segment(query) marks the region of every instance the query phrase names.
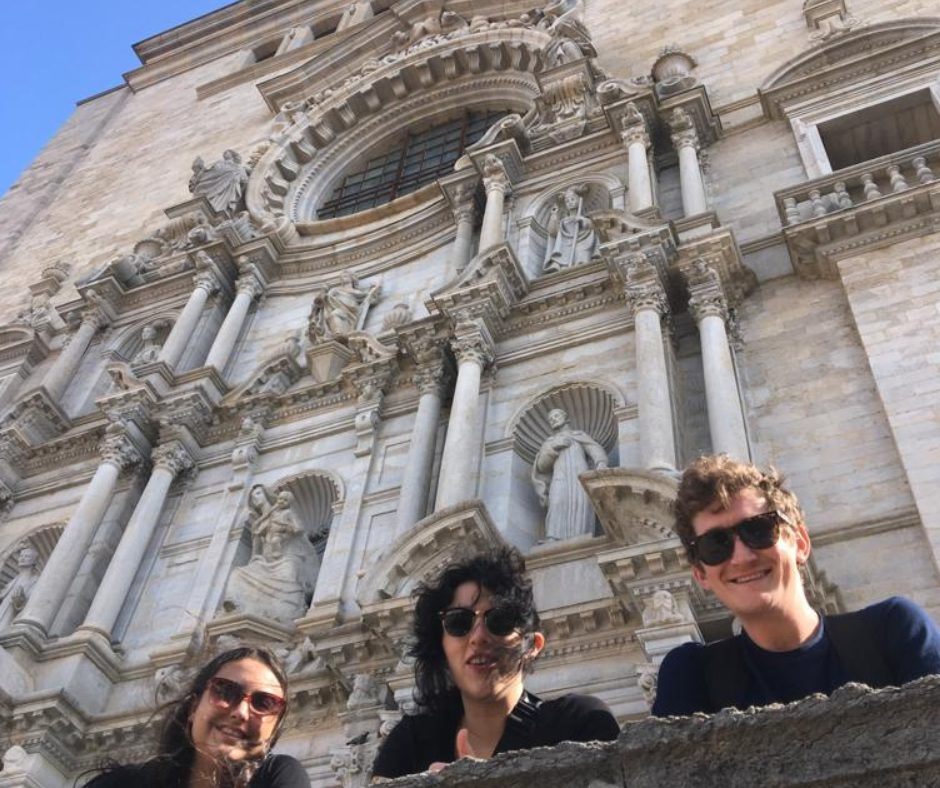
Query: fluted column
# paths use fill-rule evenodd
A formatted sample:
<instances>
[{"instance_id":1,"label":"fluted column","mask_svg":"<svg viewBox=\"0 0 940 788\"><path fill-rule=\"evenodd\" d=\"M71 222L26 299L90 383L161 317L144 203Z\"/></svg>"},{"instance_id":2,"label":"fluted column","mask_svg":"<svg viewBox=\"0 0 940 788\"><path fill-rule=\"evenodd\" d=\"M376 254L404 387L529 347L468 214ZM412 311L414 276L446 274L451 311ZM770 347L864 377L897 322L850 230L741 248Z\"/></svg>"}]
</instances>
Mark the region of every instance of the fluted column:
<instances>
[{"instance_id":1,"label":"fluted column","mask_svg":"<svg viewBox=\"0 0 940 788\"><path fill-rule=\"evenodd\" d=\"M726 331L727 307L723 294L715 288L692 286L688 309L699 326L709 425L714 453L726 453L737 460L748 460L749 454L743 412L737 385L737 380Z\"/></svg>"},{"instance_id":2,"label":"fluted column","mask_svg":"<svg viewBox=\"0 0 940 788\"><path fill-rule=\"evenodd\" d=\"M691 216L706 212L708 208L703 178L700 163L698 158L699 140L693 121L686 111L680 108L673 113L670 120L673 144L677 152L679 164L681 194L684 216Z\"/></svg>"},{"instance_id":3,"label":"fluted column","mask_svg":"<svg viewBox=\"0 0 940 788\"><path fill-rule=\"evenodd\" d=\"M508 175L503 164L497 156L490 154L485 159L483 167L483 180L486 196L486 200L480 236L479 249L484 250L504 242L504 221L503 214L505 197L509 190L510 183Z\"/></svg>"},{"instance_id":4,"label":"fluted column","mask_svg":"<svg viewBox=\"0 0 940 788\"><path fill-rule=\"evenodd\" d=\"M243 327L253 300L262 293L262 287L256 267L249 264L242 268L236 287L236 295L215 338L204 365L214 367L221 374L224 370Z\"/></svg>"},{"instance_id":5,"label":"fluted column","mask_svg":"<svg viewBox=\"0 0 940 788\"><path fill-rule=\"evenodd\" d=\"M194 464L183 444L175 440L158 447L152 452L153 470L149 480L129 520L89 610L80 629L98 632L110 639L111 633L145 553L163 508L171 485L177 474Z\"/></svg>"},{"instance_id":6,"label":"fluted column","mask_svg":"<svg viewBox=\"0 0 940 788\"><path fill-rule=\"evenodd\" d=\"M638 387L637 397L642 467L652 470L670 470L676 468L676 459L673 418L661 320L669 311L664 291L658 282L651 281L627 286L627 301L633 310L635 325L635 346Z\"/></svg>"},{"instance_id":7,"label":"fluted column","mask_svg":"<svg viewBox=\"0 0 940 788\"><path fill-rule=\"evenodd\" d=\"M410 528L426 514L432 469L442 402L445 376L443 358L439 357L433 361L422 364L413 378L420 395L400 490L396 534L400 535Z\"/></svg>"},{"instance_id":8,"label":"fluted column","mask_svg":"<svg viewBox=\"0 0 940 788\"><path fill-rule=\"evenodd\" d=\"M458 363L457 377L440 471L435 510L472 498L476 489L480 468L480 440L479 401L480 385L483 369L493 360L495 352L494 344L483 322L467 321L458 325L451 344Z\"/></svg>"},{"instance_id":9,"label":"fluted column","mask_svg":"<svg viewBox=\"0 0 940 788\"><path fill-rule=\"evenodd\" d=\"M621 137L628 150L628 180L630 209L632 213L638 213L653 206L653 195L649 163L647 155L650 139L644 119L633 104L623 119Z\"/></svg>"},{"instance_id":10,"label":"fluted column","mask_svg":"<svg viewBox=\"0 0 940 788\"><path fill-rule=\"evenodd\" d=\"M140 460L140 455L120 424L111 424L99 447L102 460L44 567L16 623L34 626L44 634L48 634L60 607L78 572L113 496L114 490L122 469Z\"/></svg>"},{"instance_id":11,"label":"fluted column","mask_svg":"<svg viewBox=\"0 0 940 788\"><path fill-rule=\"evenodd\" d=\"M216 275L208 268L199 272L194 279L195 287L164 343L160 355L160 360L166 363L169 367L174 368L178 362L184 351L191 341L209 296L218 289L219 285Z\"/></svg>"},{"instance_id":12,"label":"fluted column","mask_svg":"<svg viewBox=\"0 0 940 788\"><path fill-rule=\"evenodd\" d=\"M62 397L75 374L88 347L99 328L107 325L108 319L100 298L92 291L84 295L89 304L83 313L80 324L43 379L42 385L52 398L57 401Z\"/></svg>"}]
</instances>

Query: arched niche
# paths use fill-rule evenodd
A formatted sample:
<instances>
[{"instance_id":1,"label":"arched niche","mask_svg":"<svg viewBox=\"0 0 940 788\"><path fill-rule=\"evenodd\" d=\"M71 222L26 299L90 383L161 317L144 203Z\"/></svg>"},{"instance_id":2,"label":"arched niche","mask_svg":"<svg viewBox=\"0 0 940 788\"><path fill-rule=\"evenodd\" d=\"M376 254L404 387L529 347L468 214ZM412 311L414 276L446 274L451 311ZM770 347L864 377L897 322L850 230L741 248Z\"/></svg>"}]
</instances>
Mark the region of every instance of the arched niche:
<instances>
[{"instance_id":1,"label":"arched niche","mask_svg":"<svg viewBox=\"0 0 940 788\"><path fill-rule=\"evenodd\" d=\"M580 173L555 183L535 198L516 222L519 234L519 258L527 275L532 279L544 275L544 266L551 241L549 230L553 210L563 207L564 194L570 189L576 189L579 193L582 215L592 220L600 242L604 240L603 231L607 224L606 217L612 213L623 213L625 189L623 183L614 175L603 173Z\"/></svg>"},{"instance_id":2,"label":"arched niche","mask_svg":"<svg viewBox=\"0 0 940 788\"><path fill-rule=\"evenodd\" d=\"M308 471L288 477L274 485L275 490L287 490L293 494L292 510L306 530L320 558L322 558L329 532L334 516L342 506L344 494L341 480L332 473L324 471Z\"/></svg>"},{"instance_id":3,"label":"arched niche","mask_svg":"<svg viewBox=\"0 0 940 788\"><path fill-rule=\"evenodd\" d=\"M43 526L28 533L9 546L0 555L0 591L9 592L11 584L20 572L18 565L18 556L23 548L30 548L35 551L37 575L47 563L49 557L64 529L64 523L57 523ZM6 626L12 619L14 614L10 607L11 600L5 597L0 602L0 626Z\"/></svg>"},{"instance_id":4,"label":"arched niche","mask_svg":"<svg viewBox=\"0 0 940 788\"><path fill-rule=\"evenodd\" d=\"M149 317L146 321L139 322L125 328L116 335L104 354L111 361L124 361L135 366L141 363L147 363L144 358L148 347L153 346L157 349L161 348L168 335L177 316L172 314L158 315Z\"/></svg>"},{"instance_id":5,"label":"arched niche","mask_svg":"<svg viewBox=\"0 0 940 788\"><path fill-rule=\"evenodd\" d=\"M619 463L618 440L619 429L615 411L624 404L620 394L610 387L598 382L583 381L563 384L546 391L524 405L507 425L507 438L511 439L513 448L509 494L510 498L508 518L510 522L514 541L533 544L545 538L546 509L539 501L533 480L533 466L540 448L554 432L547 415L554 409L564 410L568 416L569 428L586 433L599 443L606 453L609 467Z\"/></svg>"}]
</instances>

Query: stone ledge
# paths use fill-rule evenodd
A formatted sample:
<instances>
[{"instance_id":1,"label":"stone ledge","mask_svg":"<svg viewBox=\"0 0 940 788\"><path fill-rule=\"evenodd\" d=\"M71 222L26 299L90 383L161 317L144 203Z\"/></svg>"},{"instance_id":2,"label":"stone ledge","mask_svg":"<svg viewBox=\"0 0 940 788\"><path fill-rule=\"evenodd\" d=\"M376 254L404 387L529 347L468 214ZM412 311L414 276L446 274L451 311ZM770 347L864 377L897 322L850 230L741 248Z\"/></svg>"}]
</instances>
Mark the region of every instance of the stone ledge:
<instances>
[{"instance_id":1,"label":"stone ledge","mask_svg":"<svg viewBox=\"0 0 940 788\"><path fill-rule=\"evenodd\" d=\"M426 788L430 786L472 786L476 788L596 788L674 786L827 786L887 788L894 786L940 786L940 746L936 745L940 722L940 676L931 676L898 688L875 690L855 684L841 688L830 698L814 696L792 704L742 712L730 711L687 718L649 719L627 725L616 743L568 744L502 755L485 762L460 761L437 775L422 774L392 781L394 788Z\"/></svg>"}]
</instances>

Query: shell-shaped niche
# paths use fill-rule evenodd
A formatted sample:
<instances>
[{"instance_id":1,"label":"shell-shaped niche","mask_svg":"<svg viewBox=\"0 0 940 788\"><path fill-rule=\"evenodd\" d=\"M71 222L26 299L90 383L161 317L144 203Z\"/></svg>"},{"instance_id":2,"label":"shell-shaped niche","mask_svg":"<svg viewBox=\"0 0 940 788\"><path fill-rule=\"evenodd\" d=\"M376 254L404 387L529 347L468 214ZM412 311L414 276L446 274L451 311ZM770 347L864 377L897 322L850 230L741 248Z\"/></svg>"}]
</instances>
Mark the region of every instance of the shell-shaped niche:
<instances>
[{"instance_id":1,"label":"shell-shaped niche","mask_svg":"<svg viewBox=\"0 0 940 788\"><path fill-rule=\"evenodd\" d=\"M319 555L322 555L337 504L342 498L342 490L339 482L331 476L323 473L314 472L291 477L275 485L278 490L287 490L292 493L293 499L291 508L294 514L303 525Z\"/></svg>"},{"instance_id":2,"label":"shell-shaped niche","mask_svg":"<svg viewBox=\"0 0 940 788\"><path fill-rule=\"evenodd\" d=\"M571 427L585 432L595 439L610 454L617 445L618 428L614 411L617 405L615 397L612 393L596 385L588 384L566 384L545 394L526 409L512 427L515 451L528 463L533 463L540 447L553 431L548 419L548 413L554 409L562 409L567 413Z\"/></svg>"},{"instance_id":3,"label":"shell-shaped niche","mask_svg":"<svg viewBox=\"0 0 940 788\"><path fill-rule=\"evenodd\" d=\"M59 523L41 527L22 538L5 551L0 557L0 589L4 588L18 574L17 557L21 549L25 547L30 547L35 550L38 557L37 564L40 568L45 565L49 557L64 529L64 525Z\"/></svg>"}]
</instances>

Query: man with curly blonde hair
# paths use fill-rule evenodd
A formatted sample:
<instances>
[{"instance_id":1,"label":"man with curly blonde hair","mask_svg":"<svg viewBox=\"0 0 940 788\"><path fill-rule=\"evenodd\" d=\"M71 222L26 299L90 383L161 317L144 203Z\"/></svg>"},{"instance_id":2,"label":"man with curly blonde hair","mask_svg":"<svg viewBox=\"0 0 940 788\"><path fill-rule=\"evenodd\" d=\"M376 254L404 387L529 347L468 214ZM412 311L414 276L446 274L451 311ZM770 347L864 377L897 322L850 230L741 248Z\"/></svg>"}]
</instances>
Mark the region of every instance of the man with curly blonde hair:
<instances>
[{"instance_id":1,"label":"man with curly blonde hair","mask_svg":"<svg viewBox=\"0 0 940 788\"><path fill-rule=\"evenodd\" d=\"M810 556L811 542L796 496L784 486L784 478L773 468L765 470L718 455L698 458L684 470L675 504L675 528L687 552L695 582L712 593L737 617L742 633L714 644L686 643L671 651L661 664L654 715L682 715L796 700L817 692L828 694L846 682L856 681L875 686L898 685L940 670L940 630L925 612L911 601L895 596L857 612L822 617L807 600L801 573Z\"/></svg>"}]
</instances>

